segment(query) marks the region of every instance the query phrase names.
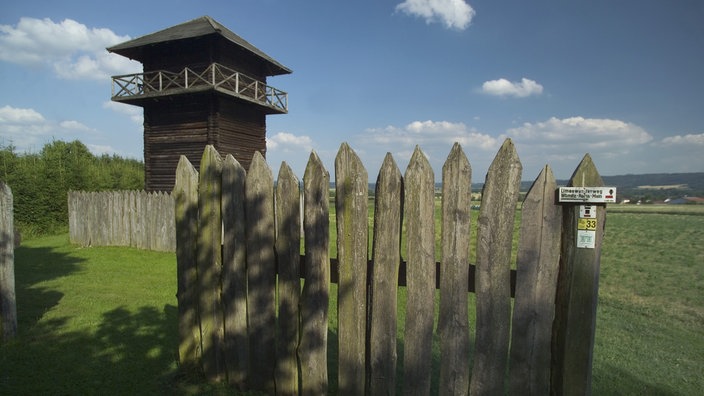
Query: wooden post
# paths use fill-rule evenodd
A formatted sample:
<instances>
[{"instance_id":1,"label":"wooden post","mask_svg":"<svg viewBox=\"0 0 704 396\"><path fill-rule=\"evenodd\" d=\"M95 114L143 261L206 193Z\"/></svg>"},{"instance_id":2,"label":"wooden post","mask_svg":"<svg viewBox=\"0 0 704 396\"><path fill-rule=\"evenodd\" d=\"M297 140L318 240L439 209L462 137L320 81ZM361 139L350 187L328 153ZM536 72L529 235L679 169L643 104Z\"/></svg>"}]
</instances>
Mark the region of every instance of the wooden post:
<instances>
[{"instance_id":1,"label":"wooden post","mask_svg":"<svg viewBox=\"0 0 704 396\"><path fill-rule=\"evenodd\" d=\"M430 163L417 145L406 170L404 179L405 197L404 205L407 234L407 298L404 343L404 375L403 394L408 395L429 395L431 390L432 358L432 347L434 316L435 285L436 281L435 270L434 174Z\"/></svg>"},{"instance_id":2,"label":"wooden post","mask_svg":"<svg viewBox=\"0 0 704 396\"><path fill-rule=\"evenodd\" d=\"M244 194L246 173L243 166L229 153L223 162L222 181L223 254L222 293L224 320L224 330L225 356L228 382L243 391L246 387L246 383L249 366L249 346L247 330L247 287L246 264L246 247L245 198Z\"/></svg>"},{"instance_id":3,"label":"wooden post","mask_svg":"<svg viewBox=\"0 0 704 396\"><path fill-rule=\"evenodd\" d=\"M439 395L466 395L469 387L469 328L467 286L469 274L471 175L471 168L468 160L459 144L455 143L443 167L442 230L442 263L440 267L440 307L438 327L441 357L440 370Z\"/></svg>"},{"instance_id":4,"label":"wooden post","mask_svg":"<svg viewBox=\"0 0 704 396\"><path fill-rule=\"evenodd\" d=\"M477 233L476 293L477 303L477 317L474 362L470 390L472 394L500 395L505 393L504 384L508 360L511 312L510 275L512 243L517 201L519 195L522 167L514 146L510 139L506 139L489 168L482 195L482 203L479 215Z\"/></svg>"},{"instance_id":5,"label":"wooden post","mask_svg":"<svg viewBox=\"0 0 704 396\"><path fill-rule=\"evenodd\" d=\"M13 197L11 189L4 183L0 182L0 341L6 341L16 336L17 330L17 318L14 269L14 233L13 210Z\"/></svg>"},{"instance_id":6,"label":"wooden post","mask_svg":"<svg viewBox=\"0 0 704 396\"><path fill-rule=\"evenodd\" d=\"M368 174L360 159L347 143L342 143L335 161L336 195L337 245L339 274L338 281L338 325L339 355L346 358L339 360L338 379L338 394L351 396L365 393L366 371L367 293L368 231Z\"/></svg>"},{"instance_id":7,"label":"wooden post","mask_svg":"<svg viewBox=\"0 0 704 396\"><path fill-rule=\"evenodd\" d=\"M199 366L202 353L198 308L197 255L196 245L198 229L198 173L185 156L181 156L177 167L175 185L173 192L175 203L177 279L178 319L179 343L179 361L182 366ZM129 195L134 198L134 193Z\"/></svg>"},{"instance_id":8,"label":"wooden post","mask_svg":"<svg viewBox=\"0 0 704 396\"><path fill-rule=\"evenodd\" d=\"M323 395L328 393L327 347L328 313L330 272L329 247L329 205L328 201L329 175L317 154L312 151L305 171L304 180L304 222L305 244L305 278L301 301L301 337L299 347L299 358L301 370L301 390L303 395Z\"/></svg>"},{"instance_id":9,"label":"wooden post","mask_svg":"<svg viewBox=\"0 0 704 396\"><path fill-rule=\"evenodd\" d=\"M247 175L245 185L245 214L247 225L246 245L247 253L247 282L248 286L247 309L250 346L250 369L249 378L251 388L271 392L275 391L274 374L275 363L276 297L276 266L274 246L275 242L273 175L262 154L257 151L253 156Z\"/></svg>"},{"instance_id":10,"label":"wooden post","mask_svg":"<svg viewBox=\"0 0 704 396\"><path fill-rule=\"evenodd\" d=\"M224 357L223 350L223 324L221 296L222 246L221 240L222 236L221 201L222 160L219 154L211 144L205 147L200 166L199 197L198 203L199 211L199 231L197 245L198 278L200 297L199 311L202 336L201 340L202 350L202 363L204 372L207 378L213 381L220 381L225 379Z\"/></svg>"},{"instance_id":11,"label":"wooden post","mask_svg":"<svg viewBox=\"0 0 704 396\"><path fill-rule=\"evenodd\" d=\"M545 166L529 190L523 202L519 243L517 255L517 280L514 304L510 358L510 394L518 394L539 396L549 394L550 384L551 340L555 306L555 295L559 262L562 213L562 207L555 202L556 181L549 166Z\"/></svg>"},{"instance_id":12,"label":"wooden post","mask_svg":"<svg viewBox=\"0 0 704 396\"><path fill-rule=\"evenodd\" d=\"M279 170L275 201L276 209L276 254L278 266L278 311L276 388L277 394L286 395L295 395L299 393L298 384L298 361L296 351L298 345L300 320L299 312L301 288L300 275L300 226L301 222L300 209L300 194L299 181L289 166L284 161Z\"/></svg>"},{"instance_id":13,"label":"wooden post","mask_svg":"<svg viewBox=\"0 0 704 396\"><path fill-rule=\"evenodd\" d=\"M586 395L591 394L592 364L598 294L598 283L600 267L600 254L604 231L606 211L605 204L589 204L596 210L596 214L590 213L596 221L592 243L584 244L578 240L578 227L583 204L564 204L563 209L561 263L559 272L552 346L554 352L552 370L552 394L561 395ZM602 187L603 182L590 157L587 153L567 184L572 187Z\"/></svg>"},{"instance_id":14,"label":"wooden post","mask_svg":"<svg viewBox=\"0 0 704 396\"><path fill-rule=\"evenodd\" d=\"M396 352L397 308L397 286L400 258L401 226L402 217L403 185L401 174L391 154L387 152L377 179L374 219L374 233L372 259L373 263L370 298L371 297L369 334L370 342L370 380L369 395L395 395L395 389L397 350Z\"/></svg>"}]
</instances>

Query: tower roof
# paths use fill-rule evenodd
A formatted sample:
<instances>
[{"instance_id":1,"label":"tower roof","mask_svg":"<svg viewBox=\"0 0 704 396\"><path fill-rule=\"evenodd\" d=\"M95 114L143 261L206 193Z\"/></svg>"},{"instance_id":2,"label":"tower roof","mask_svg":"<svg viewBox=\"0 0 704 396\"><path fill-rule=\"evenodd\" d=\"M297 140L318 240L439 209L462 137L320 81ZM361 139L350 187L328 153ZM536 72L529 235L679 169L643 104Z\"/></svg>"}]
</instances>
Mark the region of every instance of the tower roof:
<instances>
[{"instance_id":1,"label":"tower roof","mask_svg":"<svg viewBox=\"0 0 704 396\"><path fill-rule=\"evenodd\" d=\"M258 57L269 65L271 75L290 74L292 71L269 56L207 15L202 17L177 25L107 48L108 51L136 60L142 61L144 57L143 51L145 47L167 42L194 38L211 35L218 35L230 42L248 51Z\"/></svg>"}]
</instances>

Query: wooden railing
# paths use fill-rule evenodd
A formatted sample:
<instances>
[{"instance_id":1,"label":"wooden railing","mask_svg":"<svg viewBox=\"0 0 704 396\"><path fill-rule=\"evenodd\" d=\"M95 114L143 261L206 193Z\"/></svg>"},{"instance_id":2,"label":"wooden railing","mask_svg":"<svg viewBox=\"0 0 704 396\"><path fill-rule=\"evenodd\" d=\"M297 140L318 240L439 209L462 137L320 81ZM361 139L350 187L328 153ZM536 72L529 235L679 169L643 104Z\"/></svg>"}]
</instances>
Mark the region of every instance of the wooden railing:
<instances>
[{"instance_id":1,"label":"wooden railing","mask_svg":"<svg viewBox=\"0 0 704 396\"><path fill-rule=\"evenodd\" d=\"M112 76L112 100L119 101L127 101L135 99L177 94L210 89L214 89L270 108L279 112L286 113L288 105L287 93L267 85L260 81L214 62L204 70L199 72L187 67L178 73L162 70L143 73L116 76Z\"/></svg>"}]
</instances>

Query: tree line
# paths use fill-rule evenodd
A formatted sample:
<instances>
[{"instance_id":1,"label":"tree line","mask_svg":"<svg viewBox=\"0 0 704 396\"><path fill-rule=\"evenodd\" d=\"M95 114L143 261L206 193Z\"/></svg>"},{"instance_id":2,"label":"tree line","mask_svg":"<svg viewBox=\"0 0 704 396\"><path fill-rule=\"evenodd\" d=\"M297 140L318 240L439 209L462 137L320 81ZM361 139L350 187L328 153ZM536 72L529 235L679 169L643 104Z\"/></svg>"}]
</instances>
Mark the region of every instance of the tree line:
<instances>
[{"instance_id":1,"label":"tree line","mask_svg":"<svg viewBox=\"0 0 704 396\"><path fill-rule=\"evenodd\" d=\"M116 190L141 190L144 186L144 166L142 161L104 154L99 156L92 154L84 144L77 140L71 142L55 141L46 144L39 153L17 153L13 145L0 146L0 180L9 185L12 190L14 199L14 222L20 232L26 235L40 235L66 231L68 223L67 194L69 190L93 191Z\"/></svg>"}]
</instances>

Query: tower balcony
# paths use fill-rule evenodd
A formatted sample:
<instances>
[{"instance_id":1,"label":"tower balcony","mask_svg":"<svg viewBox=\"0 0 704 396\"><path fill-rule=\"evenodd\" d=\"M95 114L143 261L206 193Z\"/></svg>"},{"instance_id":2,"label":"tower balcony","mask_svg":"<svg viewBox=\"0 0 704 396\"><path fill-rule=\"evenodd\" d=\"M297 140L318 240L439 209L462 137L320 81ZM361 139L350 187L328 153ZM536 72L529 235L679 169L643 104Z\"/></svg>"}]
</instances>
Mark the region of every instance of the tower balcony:
<instances>
[{"instance_id":1,"label":"tower balcony","mask_svg":"<svg viewBox=\"0 0 704 396\"><path fill-rule=\"evenodd\" d=\"M187 67L177 73L164 70L117 76L112 77L112 101L137 105L146 100L175 95L209 91L213 91L241 99L265 107L268 113L275 114L286 114L288 109L287 93L267 85L262 82L214 62L204 70L199 72Z\"/></svg>"}]
</instances>

